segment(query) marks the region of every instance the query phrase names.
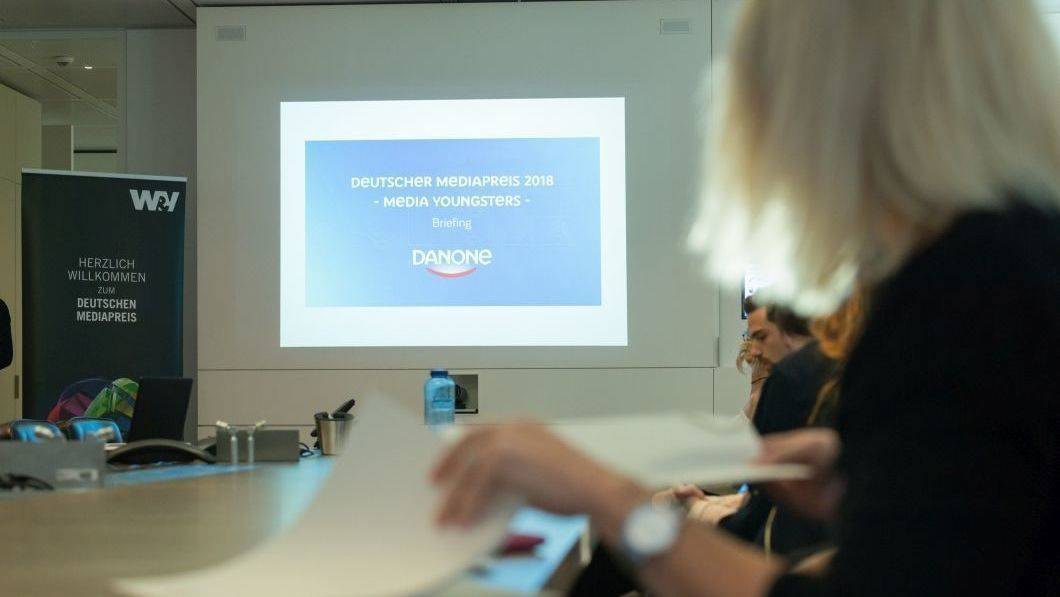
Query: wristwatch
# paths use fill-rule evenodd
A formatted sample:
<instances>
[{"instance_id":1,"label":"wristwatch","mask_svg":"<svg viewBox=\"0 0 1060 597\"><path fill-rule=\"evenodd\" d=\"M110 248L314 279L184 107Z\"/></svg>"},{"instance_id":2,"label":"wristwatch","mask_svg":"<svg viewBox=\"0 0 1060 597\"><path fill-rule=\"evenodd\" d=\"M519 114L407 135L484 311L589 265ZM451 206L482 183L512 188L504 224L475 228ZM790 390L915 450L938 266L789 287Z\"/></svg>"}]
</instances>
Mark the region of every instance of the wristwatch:
<instances>
[{"instance_id":1,"label":"wristwatch","mask_svg":"<svg viewBox=\"0 0 1060 597\"><path fill-rule=\"evenodd\" d=\"M634 564L640 564L651 558L666 552L676 543L686 516L685 510L676 504L656 505L649 501L638 506L626 517L621 530L621 549Z\"/></svg>"}]
</instances>

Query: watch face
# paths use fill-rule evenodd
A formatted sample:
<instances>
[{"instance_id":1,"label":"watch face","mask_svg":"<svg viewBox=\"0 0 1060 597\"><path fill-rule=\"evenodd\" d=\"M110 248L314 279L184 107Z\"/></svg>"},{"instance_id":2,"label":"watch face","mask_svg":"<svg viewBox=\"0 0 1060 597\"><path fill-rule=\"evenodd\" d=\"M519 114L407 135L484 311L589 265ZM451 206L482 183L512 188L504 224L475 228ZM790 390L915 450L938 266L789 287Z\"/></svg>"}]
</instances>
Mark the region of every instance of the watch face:
<instances>
[{"instance_id":1,"label":"watch face","mask_svg":"<svg viewBox=\"0 0 1060 597\"><path fill-rule=\"evenodd\" d=\"M670 548L677 539L684 516L681 510L671 507L656 507L649 503L637 507L628 517L623 528L623 540L632 557L636 559L640 559L658 554Z\"/></svg>"}]
</instances>

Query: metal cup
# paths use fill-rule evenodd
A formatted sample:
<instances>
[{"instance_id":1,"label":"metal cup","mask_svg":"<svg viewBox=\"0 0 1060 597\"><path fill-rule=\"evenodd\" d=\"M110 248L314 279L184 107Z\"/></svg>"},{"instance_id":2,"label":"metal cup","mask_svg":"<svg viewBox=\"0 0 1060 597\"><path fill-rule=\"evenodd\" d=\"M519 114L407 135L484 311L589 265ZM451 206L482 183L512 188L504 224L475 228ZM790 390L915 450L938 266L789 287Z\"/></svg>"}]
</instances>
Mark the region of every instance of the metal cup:
<instances>
[{"instance_id":1,"label":"metal cup","mask_svg":"<svg viewBox=\"0 0 1060 597\"><path fill-rule=\"evenodd\" d=\"M352 424L353 416L347 413L340 413L333 416L315 418L316 428L322 454L327 455L334 455L341 454L345 447L348 430Z\"/></svg>"}]
</instances>

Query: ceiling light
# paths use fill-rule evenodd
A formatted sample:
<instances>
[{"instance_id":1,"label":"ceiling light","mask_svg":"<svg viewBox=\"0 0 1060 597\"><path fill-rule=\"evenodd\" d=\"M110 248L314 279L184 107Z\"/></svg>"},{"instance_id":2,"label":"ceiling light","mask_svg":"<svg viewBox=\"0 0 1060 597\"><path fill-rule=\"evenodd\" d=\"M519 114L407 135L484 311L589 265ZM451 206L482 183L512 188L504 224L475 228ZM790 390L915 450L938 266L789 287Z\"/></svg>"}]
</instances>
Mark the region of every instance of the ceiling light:
<instances>
[{"instance_id":1,"label":"ceiling light","mask_svg":"<svg viewBox=\"0 0 1060 597\"><path fill-rule=\"evenodd\" d=\"M86 70L92 70L94 66L90 65L83 65L83 68Z\"/></svg>"}]
</instances>

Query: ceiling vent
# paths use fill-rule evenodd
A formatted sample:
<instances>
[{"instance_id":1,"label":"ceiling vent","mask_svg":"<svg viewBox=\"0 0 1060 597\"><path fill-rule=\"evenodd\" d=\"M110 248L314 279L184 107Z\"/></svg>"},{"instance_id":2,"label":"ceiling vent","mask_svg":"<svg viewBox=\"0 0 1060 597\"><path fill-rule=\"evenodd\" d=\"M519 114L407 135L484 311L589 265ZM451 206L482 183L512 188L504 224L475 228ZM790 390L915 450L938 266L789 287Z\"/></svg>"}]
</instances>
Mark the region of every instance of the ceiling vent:
<instances>
[{"instance_id":1,"label":"ceiling vent","mask_svg":"<svg viewBox=\"0 0 1060 597\"><path fill-rule=\"evenodd\" d=\"M660 34L666 35L683 34L691 34L691 20L686 18L684 19L664 19L666 18L660 20Z\"/></svg>"},{"instance_id":2,"label":"ceiling vent","mask_svg":"<svg viewBox=\"0 0 1060 597\"><path fill-rule=\"evenodd\" d=\"M246 37L246 27L243 25L228 25L226 26L220 26L216 27L216 41L245 41Z\"/></svg>"}]
</instances>

